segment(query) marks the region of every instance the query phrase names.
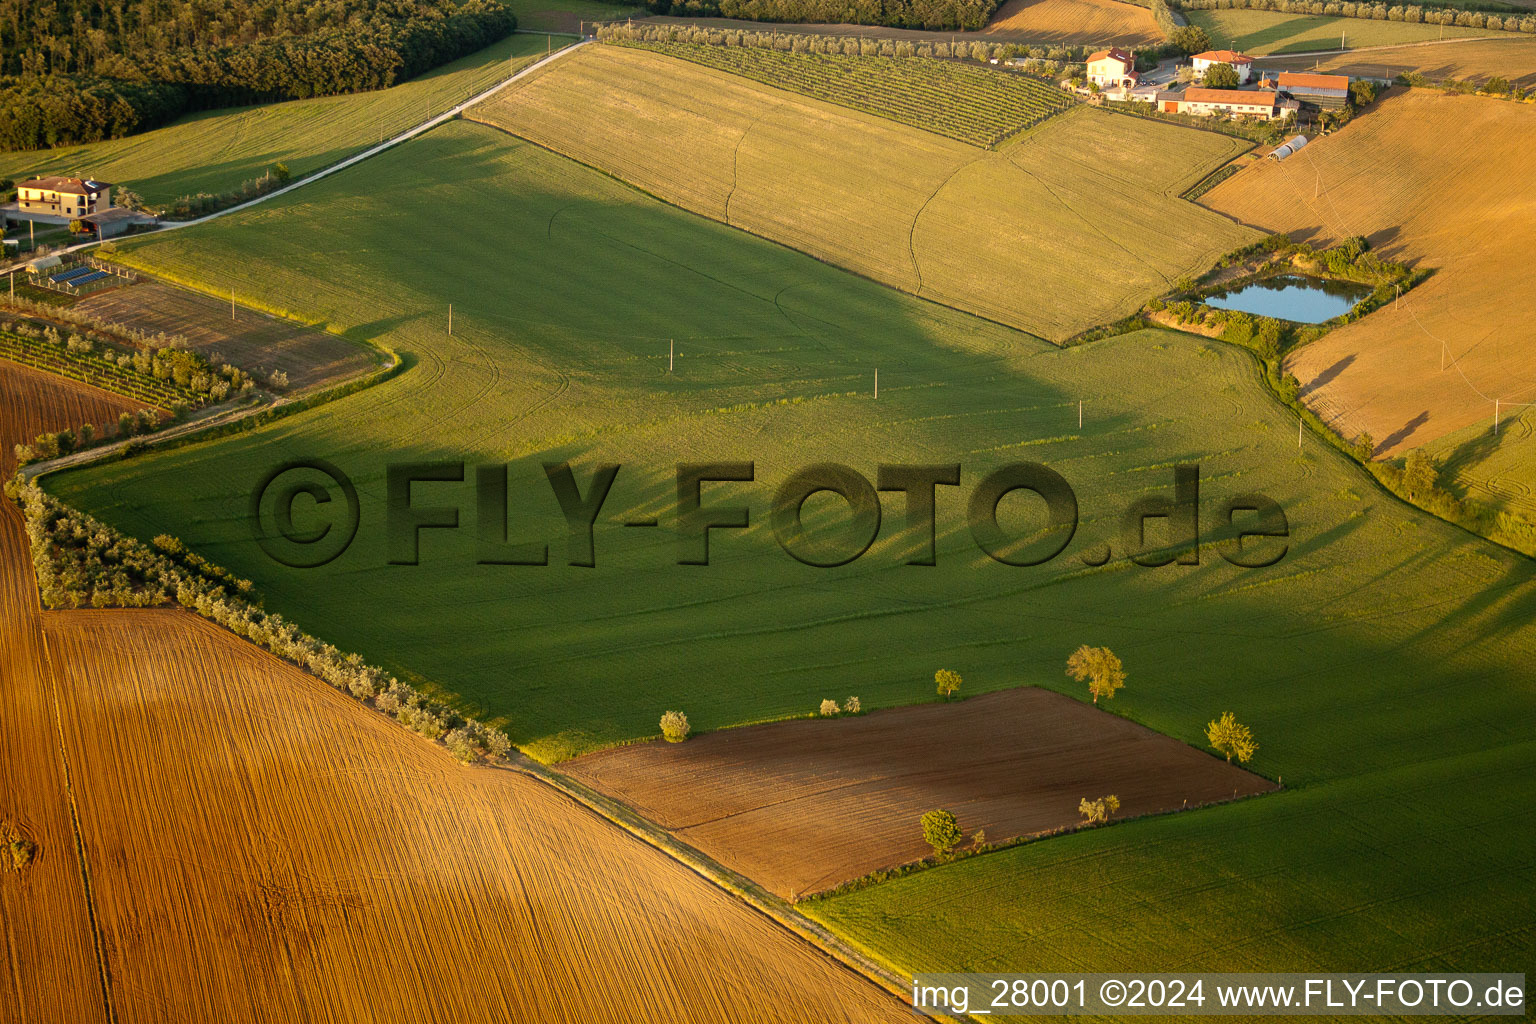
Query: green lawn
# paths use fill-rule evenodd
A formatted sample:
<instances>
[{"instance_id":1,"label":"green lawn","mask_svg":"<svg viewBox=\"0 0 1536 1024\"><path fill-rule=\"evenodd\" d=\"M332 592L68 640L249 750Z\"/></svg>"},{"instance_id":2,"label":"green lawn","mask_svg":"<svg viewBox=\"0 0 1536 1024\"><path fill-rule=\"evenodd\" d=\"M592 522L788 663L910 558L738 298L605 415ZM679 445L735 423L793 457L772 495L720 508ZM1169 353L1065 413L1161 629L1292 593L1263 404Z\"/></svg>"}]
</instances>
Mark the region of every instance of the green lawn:
<instances>
[{"instance_id":1,"label":"green lawn","mask_svg":"<svg viewBox=\"0 0 1536 1024\"><path fill-rule=\"evenodd\" d=\"M276 162L286 162L295 177L310 173L413 126L479 92L569 39L517 33L483 50L388 90L211 111L188 116L164 128L121 139L88 145L22 153L0 153L0 178L20 179L41 174L89 175L126 186L139 193L147 203L161 204L198 192L221 193L238 187L243 181L260 177Z\"/></svg>"},{"instance_id":2,"label":"green lawn","mask_svg":"<svg viewBox=\"0 0 1536 1024\"><path fill-rule=\"evenodd\" d=\"M903 969L1529 969L1536 909L1528 783L1536 766L1530 662L1536 650L1536 566L1383 496L1355 465L1309 437L1298 451L1294 418L1260 389L1251 357L1217 342L1152 330L1066 350L907 296L650 199L604 176L486 127L458 121L362 166L235 217L131 246L130 261L219 289L236 278L253 297L401 350L412 367L388 383L247 434L50 479L53 491L143 538L167 531L256 583L268 604L324 638L452 695L543 759L654 733L661 711L680 707L701 730L812 711L825 695L858 694L867 708L929 699L936 667L960 670L968 694L1033 682L1070 691L1062 661L1078 643L1108 644L1124 658L1131 679L1111 709L1194 744L1207 720L1230 708L1257 732L1258 768L1290 791L1209 811L1130 823L962 862L813 907L842 933ZM940 490L938 566L905 566L902 498L888 494L882 536L862 559L834 570L803 567L776 548L766 518L771 492L790 472L823 459L847 463L870 477L885 462L962 462L964 488ZM1198 460L1207 530L1223 496L1260 490L1283 503L1293 532L1287 557L1270 570L1237 570L1207 550L1199 566L1087 568L1077 557L1106 540L1120 548L1119 515L1136 497L1170 491L1173 465ZM512 539L549 541L551 566L477 565L472 485L417 484L416 504L459 506L462 529L423 531L420 565L388 565L384 526L385 462L441 459L510 464ZM246 506L260 476L287 459L326 458L355 480L364 515L355 543L323 569L284 570L253 543ZM964 497L986 471L1014 460L1043 460L1074 484L1084 519L1065 556L1047 566L1014 569L982 558L963 526ZM752 528L714 532L710 567L678 565L672 518L675 462L755 459L755 485L709 484L706 504L750 503ZM583 489L598 461L622 464L596 532L597 567L568 566L565 529L539 463L575 459ZM1032 519L1019 495L1002 505L1010 528ZM806 506L819 525L833 501ZM618 525L656 515L656 530ZM300 507L300 529L322 510Z\"/></svg>"},{"instance_id":3,"label":"green lawn","mask_svg":"<svg viewBox=\"0 0 1536 1024\"><path fill-rule=\"evenodd\" d=\"M1297 15L1275 12L1228 9L1186 11L1191 23L1206 30L1215 47L1235 49L1252 54L1271 54L1406 44L1453 38L1509 35L1503 31L1352 18Z\"/></svg>"}]
</instances>

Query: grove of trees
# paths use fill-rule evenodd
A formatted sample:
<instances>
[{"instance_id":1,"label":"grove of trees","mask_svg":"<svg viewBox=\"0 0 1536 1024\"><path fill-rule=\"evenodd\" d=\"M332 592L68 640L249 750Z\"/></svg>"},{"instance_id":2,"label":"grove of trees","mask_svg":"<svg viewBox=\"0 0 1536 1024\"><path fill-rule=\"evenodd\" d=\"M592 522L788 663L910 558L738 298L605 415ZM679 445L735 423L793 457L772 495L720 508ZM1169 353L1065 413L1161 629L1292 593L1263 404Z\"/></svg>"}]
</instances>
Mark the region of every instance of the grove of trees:
<instances>
[{"instance_id":1,"label":"grove of trees","mask_svg":"<svg viewBox=\"0 0 1536 1024\"><path fill-rule=\"evenodd\" d=\"M204 0L192 4L165 0L0 0L0 149L29 149L115 138L162 124L188 110L302 98L385 88L488 45L515 30L516 16L499 0Z\"/></svg>"},{"instance_id":2,"label":"grove of trees","mask_svg":"<svg viewBox=\"0 0 1536 1024\"><path fill-rule=\"evenodd\" d=\"M719 16L771 22L845 23L936 30L978 30L985 26L998 5L998 0L650 0L649 7L654 13L681 16Z\"/></svg>"}]
</instances>

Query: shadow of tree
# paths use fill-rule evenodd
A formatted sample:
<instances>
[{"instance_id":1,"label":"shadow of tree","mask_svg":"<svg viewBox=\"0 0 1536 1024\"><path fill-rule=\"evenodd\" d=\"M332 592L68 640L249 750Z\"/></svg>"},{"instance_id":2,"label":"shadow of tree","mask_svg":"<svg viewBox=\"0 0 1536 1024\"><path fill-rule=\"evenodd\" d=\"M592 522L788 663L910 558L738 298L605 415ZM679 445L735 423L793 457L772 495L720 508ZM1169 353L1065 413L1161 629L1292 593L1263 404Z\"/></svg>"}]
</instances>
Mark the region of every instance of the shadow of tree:
<instances>
[{"instance_id":1,"label":"shadow of tree","mask_svg":"<svg viewBox=\"0 0 1536 1024\"><path fill-rule=\"evenodd\" d=\"M1430 415L1427 409L1414 417L1397 430L1383 439L1377 446L1375 450L1376 454L1388 451L1403 442L1419 428L1429 421Z\"/></svg>"},{"instance_id":2,"label":"shadow of tree","mask_svg":"<svg viewBox=\"0 0 1536 1024\"><path fill-rule=\"evenodd\" d=\"M1330 383L1343 373L1357 359L1353 353L1339 360L1303 385L1300 391L1300 396L1305 398Z\"/></svg>"}]
</instances>

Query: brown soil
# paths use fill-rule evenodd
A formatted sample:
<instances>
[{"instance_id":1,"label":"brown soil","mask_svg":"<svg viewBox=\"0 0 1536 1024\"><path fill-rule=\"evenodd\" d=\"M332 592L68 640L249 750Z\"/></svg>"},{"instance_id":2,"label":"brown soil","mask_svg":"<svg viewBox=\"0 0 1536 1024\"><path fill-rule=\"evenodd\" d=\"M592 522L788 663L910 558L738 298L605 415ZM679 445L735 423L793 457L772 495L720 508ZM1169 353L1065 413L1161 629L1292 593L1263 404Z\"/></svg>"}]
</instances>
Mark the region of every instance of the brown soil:
<instances>
[{"instance_id":1,"label":"brown soil","mask_svg":"<svg viewBox=\"0 0 1536 1024\"><path fill-rule=\"evenodd\" d=\"M182 335L188 338L192 349L203 354L218 353L222 359L264 378L274 370L287 372L291 391L305 390L368 371L375 363L375 355L360 344L240 306L231 320L230 303L160 282L148 281L95 294L82 299L75 308L102 318L147 331Z\"/></svg>"},{"instance_id":2,"label":"brown soil","mask_svg":"<svg viewBox=\"0 0 1536 1024\"><path fill-rule=\"evenodd\" d=\"M1536 367L1529 338L1528 240L1536 229L1536 194L1513 168L1524 166L1536 144L1536 107L1483 97L1445 95L1431 90L1395 90L1339 132L1317 140L1286 161L1265 160L1229 178L1202 198L1201 203L1236 219L1322 246L1353 235L1366 236L1383 256L1436 270L1434 275L1402 298L1298 351L1287 363L1302 385L1305 400L1347 438L1367 430L1377 442L1379 455L1395 454L1475 423L1492 420L1497 398L1507 414L1515 403L1536 401Z\"/></svg>"},{"instance_id":3,"label":"brown soil","mask_svg":"<svg viewBox=\"0 0 1536 1024\"><path fill-rule=\"evenodd\" d=\"M1172 810L1275 789L1271 782L1140 725L1049 690L1024 687L948 704L930 704L832 720L803 720L708 733L681 744L649 743L594 753L561 765L563 771L630 804L712 857L784 896L802 895L928 855L918 819L927 810L944 807L955 813L967 835L984 828L988 843L1061 829L1079 822L1079 799L1114 794L1122 801L1121 817Z\"/></svg>"},{"instance_id":4,"label":"brown soil","mask_svg":"<svg viewBox=\"0 0 1536 1024\"><path fill-rule=\"evenodd\" d=\"M508 770L462 768L443 751L305 674L187 613L171 610L40 612L19 513L0 501L0 815L40 844L36 861L23 871L0 874L0 1021L231 1021L898 1021L908 1013L895 999L685 868L542 783ZM116 413L116 400L0 361L0 443ZM81 858L71 822L71 793L78 813Z\"/></svg>"}]
</instances>

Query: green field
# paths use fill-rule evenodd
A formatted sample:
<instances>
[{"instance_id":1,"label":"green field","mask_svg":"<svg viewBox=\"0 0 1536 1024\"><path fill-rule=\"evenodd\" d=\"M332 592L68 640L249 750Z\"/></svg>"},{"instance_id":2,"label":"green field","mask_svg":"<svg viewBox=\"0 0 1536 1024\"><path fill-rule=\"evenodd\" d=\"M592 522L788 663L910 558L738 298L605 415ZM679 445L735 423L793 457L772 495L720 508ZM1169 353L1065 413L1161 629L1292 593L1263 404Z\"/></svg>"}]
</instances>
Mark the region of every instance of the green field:
<instances>
[{"instance_id":1,"label":"green field","mask_svg":"<svg viewBox=\"0 0 1536 1024\"><path fill-rule=\"evenodd\" d=\"M1503 409L1499 432L1495 436L1489 423L1480 423L1427 443L1423 448L1442 464L1442 480L1457 493L1490 512L1501 532L1526 545L1526 550L1536 549L1536 407L1518 406Z\"/></svg>"},{"instance_id":2,"label":"green field","mask_svg":"<svg viewBox=\"0 0 1536 1024\"><path fill-rule=\"evenodd\" d=\"M1398 45L1467 37L1508 36L1504 31L1354 18L1299 15L1274 12L1229 9L1225 10L1189 10L1186 14L1191 23L1207 31L1215 47L1236 49L1253 55ZM1447 59L1454 59L1454 51L1448 51Z\"/></svg>"},{"instance_id":3,"label":"green field","mask_svg":"<svg viewBox=\"0 0 1536 1024\"><path fill-rule=\"evenodd\" d=\"M1249 355L1204 339L1152 330L1067 349L898 293L650 199L601 174L482 126L458 121L350 171L243 214L131 247L130 262L214 287L240 273L253 296L403 352L411 369L385 384L247 434L52 478L55 492L143 538L169 531L256 584L269 605L337 645L440 689L505 726L523 749L547 759L654 733L661 710L681 707L702 730L811 711L826 693L859 695L867 708L929 699L935 667L962 671L967 694L1033 682L1070 691L1062 660L1078 643L1108 644L1124 657L1131 679L1112 709L1195 744L1205 721L1230 708L1258 734L1257 770L1281 778L1290 792L1203 812L1130 823L973 859L812 907L851 939L904 969L1529 969L1536 908L1536 824L1524 808L1536 756L1529 664L1536 647L1536 566L1385 497L1351 461L1309 437L1298 451L1294 418L1264 393ZM900 497L888 496L881 538L863 558L835 570L800 566L776 547L766 520L771 489L791 472L821 459L845 462L872 477L879 462L962 462L964 489L941 489L937 567L908 566ZM1207 549L1199 566L1087 568L1077 557L1107 540L1124 554L1117 521L1132 499L1170 492L1173 465L1198 460L1207 530L1223 496L1259 490L1281 502L1291 522L1290 553L1273 569L1237 570ZM423 532L420 565L388 565L384 525L385 462L449 459L510 464L511 539L549 541L551 566L477 565L471 485L417 484L417 505L458 504L464 528ZM356 542L323 569L283 570L255 545L245 510L259 477L288 458L327 458L355 480L364 513ZM962 524L963 497L985 471L1014 460L1043 460L1075 486L1084 519L1066 554L1046 567L1010 568L981 557ZM753 527L714 532L711 566L679 566L672 511L675 462L755 459L757 483L708 485L706 504L749 503ZM565 532L539 462L574 459L583 488L596 462L622 464L596 532L596 568L567 566ZM1002 506L1009 528L1036 521L1018 496ZM832 539L828 505L814 500L809 518ZM662 526L638 531L618 524L652 515Z\"/></svg>"},{"instance_id":4,"label":"green field","mask_svg":"<svg viewBox=\"0 0 1536 1024\"><path fill-rule=\"evenodd\" d=\"M209 111L185 117L166 127L130 137L87 145L21 153L0 153L0 177L16 180L42 174L88 175L132 188L149 204L161 204L201 192L217 194L237 188L244 181L261 177L274 163L285 162L296 177L308 174L420 123L479 92L569 40L518 33L486 49L390 89L259 106Z\"/></svg>"},{"instance_id":5,"label":"green field","mask_svg":"<svg viewBox=\"0 0 1536 1024\"><path fill-rule=\"evenodd\" d=\"M1221 134L1109 114L1079 104L988 151L878 116L815 100L686 61L626 46L593 45L538 70L467 114L641 187L652 195L895 287L1057 341L1130 315L1185 274L1202 274L1223 254L1258 239L1258 232L1178 198L1179 194L1250 145Z\"/></svg>"},{"instance_id":6,"label":"green field","mask_svg":"<svg viewBox=\"0 0 1536 1024\"><path fill-rule=\"evenodd\" d=\"M989 147L1074 105L1074 99L1054 85L1018 74L1002 74L970 64L916 57L890 57L788 52L751 47L655 42L627 43L860 111L881 116L977 146Z\"/></svg>"}]
</instances>

